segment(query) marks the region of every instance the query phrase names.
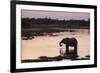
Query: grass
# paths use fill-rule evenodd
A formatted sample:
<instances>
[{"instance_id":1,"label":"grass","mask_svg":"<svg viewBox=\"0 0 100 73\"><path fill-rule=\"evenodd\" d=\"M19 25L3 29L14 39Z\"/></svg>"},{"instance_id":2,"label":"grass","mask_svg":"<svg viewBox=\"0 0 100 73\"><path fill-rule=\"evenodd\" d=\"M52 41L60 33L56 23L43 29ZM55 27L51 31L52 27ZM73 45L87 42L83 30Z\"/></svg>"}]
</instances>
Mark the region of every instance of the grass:
<instances>
[{"instance_id":1,"label":"grass","mask_svg":"<svg viewBox=\"0 0 100 73\"><path fill-rule=\"evenodd\" d=\"M44 62L55 61L59 61L63 60L63 57L61 56L49 57L45 56L41 56L37 59L33 59L21 60L22 63L33 62Z\"/></svg>"}]
</instances>

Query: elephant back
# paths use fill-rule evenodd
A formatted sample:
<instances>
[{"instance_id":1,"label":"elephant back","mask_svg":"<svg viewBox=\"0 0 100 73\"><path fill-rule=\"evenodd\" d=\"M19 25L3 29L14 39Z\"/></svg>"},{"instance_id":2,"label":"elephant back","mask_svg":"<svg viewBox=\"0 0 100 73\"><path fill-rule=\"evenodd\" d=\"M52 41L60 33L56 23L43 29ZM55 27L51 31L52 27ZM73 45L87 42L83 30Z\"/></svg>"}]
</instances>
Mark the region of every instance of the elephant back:
<instances>
[{"instance_id":1,"label":"elephant back","mask_svg":"<svg viewBox=\"0 0 100 73\"><path fill-rule=\"evenodd\" d=\"M70 38L70 46L74 46L78 44L78 42L76 38Z\"/></svg>"},{"instance_id":2,"label":"elephant back","mask_svg":"<svg viewBox=\"0 0 100 73\"><path fill-rule=\"evenodd\" d=\"M78 43L76 38L67 38L66 37L65 42L68 46L74 46L78 44L76 43Z\"/></svg>"}]
</instances>

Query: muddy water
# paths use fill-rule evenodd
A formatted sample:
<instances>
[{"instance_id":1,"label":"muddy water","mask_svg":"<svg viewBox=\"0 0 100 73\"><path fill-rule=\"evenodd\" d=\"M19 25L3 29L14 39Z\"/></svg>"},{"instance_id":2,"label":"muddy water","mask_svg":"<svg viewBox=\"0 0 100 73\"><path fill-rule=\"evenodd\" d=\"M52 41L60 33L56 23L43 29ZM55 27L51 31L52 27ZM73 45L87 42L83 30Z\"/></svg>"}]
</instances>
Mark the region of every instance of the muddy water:
<instances>
[{"instance_id":1,"label":"muddy water","mask_svg":"<svg viewBox=\"0 0 100 73\"><path fill-rule=\"evenodd\" d=\"M57 35L55 36L48 36L50 35L42 36L35 36L35 38L31 40L22 40L22 53L21 51L22 56L22 60L27 59L36 59L41 56L45 56L50 57L58 56L59 54L59 48L62 48L59 46L59 42L64 38L67 37L72 38L70 37L75 37L78 41L78 53L79 57L84 58L85 56L90 54L90 35L88 30L84 29L85 30L81 29L83 30L78 30L75 32L64 32L56 33L52 33L53 35ZM65 49L65 47L63 44L63 48ZM73 49L73 47L70 47L70 49Z\"/></svg>"}]
</instances>

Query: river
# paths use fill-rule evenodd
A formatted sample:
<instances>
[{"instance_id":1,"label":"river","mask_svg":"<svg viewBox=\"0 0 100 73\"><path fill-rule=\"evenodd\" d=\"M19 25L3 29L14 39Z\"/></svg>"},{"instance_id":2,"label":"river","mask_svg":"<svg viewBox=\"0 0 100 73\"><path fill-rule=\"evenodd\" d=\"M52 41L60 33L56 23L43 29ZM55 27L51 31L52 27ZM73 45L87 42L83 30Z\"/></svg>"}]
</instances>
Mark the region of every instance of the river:
<instances>
[{"instance_id":1,"label":"river","mask_svg":"<svg viewBox=\"0 0 100 73\"><path fill-rule=\"evenodd\" d=\"M42 36L35 36L35 38L31 40L22 40L21 44L22 46L21 50L22 60L29 59L36 59L41 56L45 56L50 57L58 56L59 54L59 47L60 49L59 43L63 38L70 37L68 38L75 37L78 41L78 54L80 58L84 58L85 56L90 55L90 35L89 30L85 29L77 29L77 31L73 32L75 31L70 32L66 31L67 32L53 33L52 32L52 36L48 35ZM65 47L63 44L63 48L65 49ZM70 49L73 49L73 47L70 47Z\"/></svg>"}]
</instances>

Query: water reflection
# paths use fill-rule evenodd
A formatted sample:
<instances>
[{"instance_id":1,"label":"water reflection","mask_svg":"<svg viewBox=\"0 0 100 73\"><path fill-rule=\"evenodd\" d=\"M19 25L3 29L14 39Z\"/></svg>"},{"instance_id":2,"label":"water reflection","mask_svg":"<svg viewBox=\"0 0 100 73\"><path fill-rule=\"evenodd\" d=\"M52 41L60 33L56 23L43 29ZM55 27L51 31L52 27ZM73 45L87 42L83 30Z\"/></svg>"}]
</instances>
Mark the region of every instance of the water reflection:
<instances>
[{"instance_id":1,"label":"water reflection","mask_svg":"<svg viewBox=\"0 0 100 73\"><path fill-rule=\"evenodd\" d=\"M56 58L54 57L62 59L62 57L58 57L59 55L59 47L60 49L59 45L59 41L60 42L62 38L69 37L69 38L74 37L78 40L79 44L78 45L78 53L79 57L77 58L72 59L72 60L79 59L83 60L88 59L89 59L90 55L90 37L89 30L87 29L73 29L75 30L70 30L62 32L48 33L45 32L38 35L36 35L37 34L33 32L34 34L34 35L32 35L27 38L26 36L22 36L22 60L31 60L36 59L34 60L39 59L41 59L38 57L45 56L48 58ZM62 49L63 47L65 51L65 47L63 44ZM72 48L71 46L70 48Z\"/></svg>"}]
</instances>

